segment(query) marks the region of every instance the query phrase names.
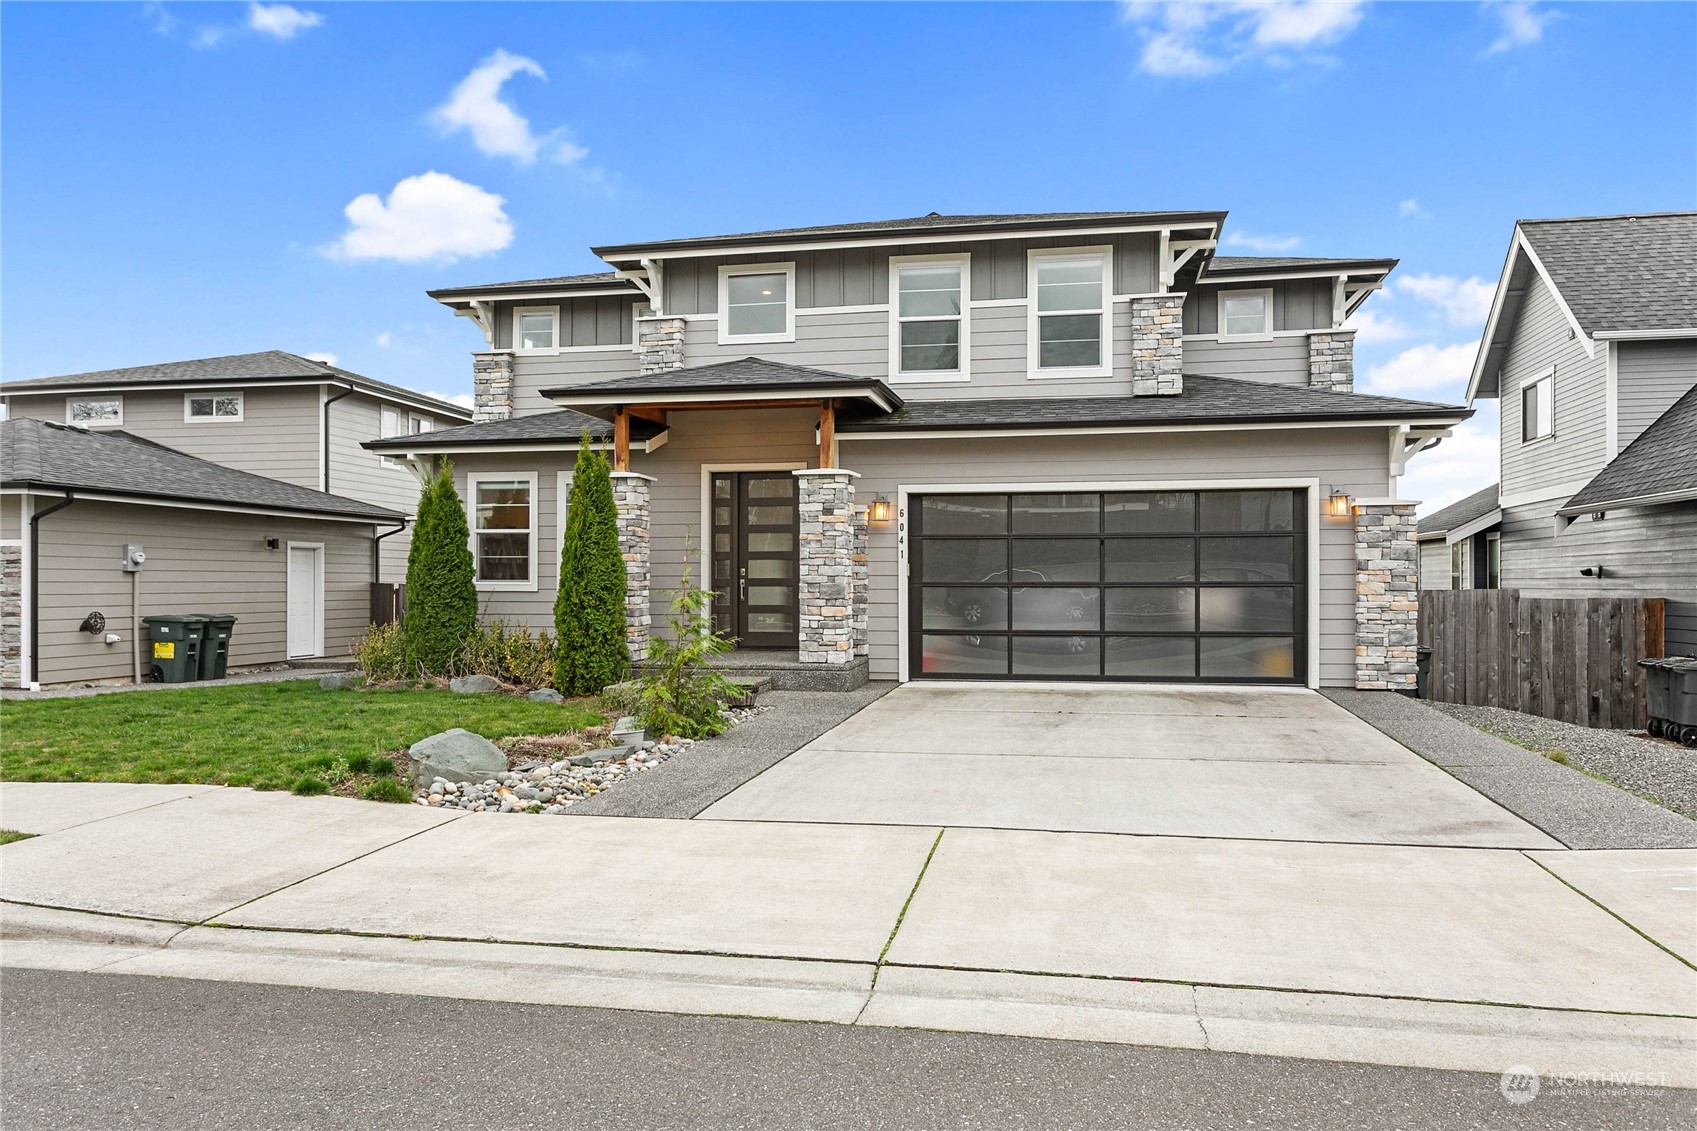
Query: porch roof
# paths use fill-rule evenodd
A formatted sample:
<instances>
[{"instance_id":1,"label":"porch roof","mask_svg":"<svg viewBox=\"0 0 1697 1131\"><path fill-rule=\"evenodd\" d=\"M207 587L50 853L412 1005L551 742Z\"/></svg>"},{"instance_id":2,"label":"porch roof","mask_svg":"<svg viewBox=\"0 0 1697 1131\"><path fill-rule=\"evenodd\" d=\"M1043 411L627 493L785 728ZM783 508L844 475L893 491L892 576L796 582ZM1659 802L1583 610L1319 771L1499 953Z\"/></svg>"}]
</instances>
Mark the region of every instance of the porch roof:
<instances>
[{"instance_id":1,"label":"porch roof","mask_svg":"<svg viewBox=\"0 0 1697 1131\"><path fill-rule=\"evenodd\" d=\"M613 434L612 425L606 421L576 411L561 410L530 413L509 418L422 433L366 441L361 446L373 451L448 452L459 450L524 446L545 443L574 444L586 430L593 441L608 442ZM665 432L664 426L641 420L632 421L632 439L641 442L646 442Z\"/></svg>"},{"instance_id":2,"label":"porch roof","mask_svg":"<svg viewBox=\"0 0 1697 1131\"><path fill-rule=\"evenodd\" d=\"M541 394L560 406L607 419L621 408L637 407L676 408L784 403L807 404L838 400L859 402L882 414L899 411L905 402L881 380L786 364L751 356L743 359L620 378L578 386L542 390Z\"/></svg>"}]
</instances>

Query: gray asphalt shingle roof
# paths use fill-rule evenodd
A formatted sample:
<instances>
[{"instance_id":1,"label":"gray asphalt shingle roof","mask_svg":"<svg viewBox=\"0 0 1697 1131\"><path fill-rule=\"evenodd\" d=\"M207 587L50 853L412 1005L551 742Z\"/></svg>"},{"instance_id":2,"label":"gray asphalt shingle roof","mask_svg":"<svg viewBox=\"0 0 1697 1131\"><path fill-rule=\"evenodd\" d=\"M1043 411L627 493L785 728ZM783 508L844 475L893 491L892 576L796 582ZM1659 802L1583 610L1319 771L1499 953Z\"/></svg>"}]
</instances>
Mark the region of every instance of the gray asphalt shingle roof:
<instances>
[{"instance_id":1,"label":"gray asphalt shingle roof","mask_svg":"<svg viewBox=\"0 0 1697 1131\"><path fill-rule=\"evenodd\" d=\"M764 389L782 390L860 386L879 391L894 404L902 401L881 380L777 362L751 356L729 361L612 379L583 385L542 391L544 396L625 392L702 391Z\"/></svg>"},{"instance_id":2,"label":"gray asphalt shingle roof","mask_svg":"<svg viewBox=\"0 0 1697 1131\"><path fill-rule=\"evenodd\" d=\"M120 430L88 430L53 422L19 418L0 422L0 481L7 487L50 488L136 498L146 498L293 513L365 518L378 522L399 522L403 516L399 512L238 470L195 457Z\"/></svg>"},{"instance_id":3,"label":"gray asphalt shingle roof","mask_svg":"<svg viewBox=\"0 0 1697 1131\"><path fill-rule=\"evenodd\" d=\"M1520 221L1519 227L1586 334L1697 328L1697 211L1623 216Z\"/></svg>"},{"instance_id":4,"label":"gray asphalt shingle roof","mask_svg":"<svg viewBox=\"0 0 1697 1131\"><path fill-rule=\"evenodd\" d=\"M1559 510L1563 514L1599 511L1658 496L1681 495L1697 498L1697 386L1678 400Z\"/></svg>"},{"instance_id":5,"label":"gray asphalt shingle roof","mask_svg":"<svg viewBox=\"0 0 1697 1131\"><path fill-rule=\"evenodd\" d=\"M427 406L443 415L464 419L470 416L469 408L283 351L264 351L255 353L181 361L6 382L0 385L0 396L58 389L144 387L152 385L196 384L232 386L291 380L341 381L365 391L387 395Z\"/></svg>"},{"instance_id":6,"label":"gray asphalt shingle roof","mask_svg":"<svg viewBox=\"0 0 1697 1131\"><path fill-rule=\"evenodd\" d=\"M1457 529L1489 514L1498 508L1500 493L1498 483L1492 485L1434 512L1418 522L1417 537L1431 537L1447 534L1450 530Z\"/></svg>"},{"instance_id":7,"label":"gray asphalt shingle roof","mask_svg":"<svg viewBox=\"0 0 1697 1131\"><path fill-rule=\"evenodd\" d=\"M512 445L552 442L576 442L586 429L594 440L604 440L612 435L612 423L575 411L562 409L528 414L506 419L473 424L426 433L369 441L362 446L371 450L433 451L447 448ZM665 430L659 426L641 419L632 419L631 436L642 441Z\"/></svg>"}]
</instances>

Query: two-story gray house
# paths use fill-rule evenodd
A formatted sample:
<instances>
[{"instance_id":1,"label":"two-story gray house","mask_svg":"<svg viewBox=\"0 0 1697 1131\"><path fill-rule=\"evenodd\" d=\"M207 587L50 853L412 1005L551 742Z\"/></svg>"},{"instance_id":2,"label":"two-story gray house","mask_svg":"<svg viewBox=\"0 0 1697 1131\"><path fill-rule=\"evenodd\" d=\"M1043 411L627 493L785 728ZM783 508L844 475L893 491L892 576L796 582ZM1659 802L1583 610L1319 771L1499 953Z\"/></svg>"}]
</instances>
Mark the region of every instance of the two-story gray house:
<instances>
[{"instance_id":1,"label":"two-story gray house","mask_svg":"<svg viewBox=\"0 0 1697 1131\"><path fill-rule=\"evenodd\" d=\"M371 450L422 464L450 457L466 504L486 611L542 626L549 623L569 476L580 434L611 449L630 584L628 631L637 656L691 558L714 592L716 616L753 666L766 656L774 672L813 672L815 686L849 686L868 677L901 679L1253 682L1407 688L1414 682L1414 505L1396 494L1407 459L1470 415L1466 408L1354 393L1350 315L1380 287L1394 260L1216 257L1224 212L946 216L598 246L606 272L437 290L431 295L477 327L476 424L366 444Z\"/></svg>"},{"instance_id":2,"label":"two-story gray house","mask_svg":"<svg viewBox=\"0 0 1697 1131\"><path fill-rule=\"evenodd\" d=\"M1670 653L1697 653L1697 213L1683 212L1517 222L1469 386L1467 397L1500 399L1500 481L1493 502L1457 525L1434 514L1421 535L1450 543L1488 541L1500 562L1489 574L1468 570L1456 580L1469 589L1494 584L1534 597L1653 596L1667 597L1666 647Z\"/></svg>"}]
</instances>

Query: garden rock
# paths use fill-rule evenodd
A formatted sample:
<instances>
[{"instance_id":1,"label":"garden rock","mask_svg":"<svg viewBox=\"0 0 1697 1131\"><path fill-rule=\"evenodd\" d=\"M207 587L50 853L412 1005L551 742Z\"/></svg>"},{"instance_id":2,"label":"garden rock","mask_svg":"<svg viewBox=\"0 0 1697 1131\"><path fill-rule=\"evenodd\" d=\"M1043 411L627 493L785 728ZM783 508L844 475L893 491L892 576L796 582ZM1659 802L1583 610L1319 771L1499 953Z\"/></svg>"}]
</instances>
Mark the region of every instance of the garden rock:
<instances>
[{"instance_id":1,"label":"garden rock","mask_svg":"<svg viewBox=\"0 0 1697 1131\"><path fill-rule=\"evenodd\" d=\"M506 771L506 757L499 747L485 738L460 728L454 728L421 740L409 749L417 781L429 782L439 778L449 782L469 783L483 780Z\"/></svg>"},{"instance_id":2,"label":"garden rock","mask_svg":"<svg viewBox=\"0 0 1697 1131\"><path fill-rule=\"evenodd\" d=\"M530 691L527 696L530 701L539 702L561 703L565 701L565 697L558 691L552 688L544 688Z\"/></svg>"},{"instance_id":3,"label":"garden rock","mask_svg":"<svg viewBox=\"0 0 1697 1131\"><path fill-rule=\"evenodd\" d=\"M485 694L499 692L502 688L501 682L487 675L476 674L451 679L449 686L452 692L463 694Z\"/></svg>"},{"instance_id":4,"label":"garden rock","mask_svg":"<svg viewBox=\"0 0 1697 1131\"><path fill-rule=\"evenodd\" d=\"M321 689L328 690L338 690L347 689L357 686L361 678L358 673L350 672L338 672L322 676L318 682Z\"/></svg>"}]
</instances>

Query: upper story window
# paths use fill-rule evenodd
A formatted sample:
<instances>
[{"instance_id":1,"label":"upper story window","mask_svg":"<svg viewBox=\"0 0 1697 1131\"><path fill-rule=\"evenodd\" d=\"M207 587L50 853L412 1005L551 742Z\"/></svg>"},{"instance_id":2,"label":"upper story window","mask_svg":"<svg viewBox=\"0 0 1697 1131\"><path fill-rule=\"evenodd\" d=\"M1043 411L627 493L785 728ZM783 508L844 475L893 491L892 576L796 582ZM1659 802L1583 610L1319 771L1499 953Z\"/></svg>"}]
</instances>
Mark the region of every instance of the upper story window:
<instances>
[{"instance_id":1,"label":"upper story window","mask_svg":"<svg viewBox=\"0 0 1697 1131\"><path fill-rule=\"evenodd\" d=\"M387 439L408 434L407 415L399 409L387 406L379 406L379 438ZM400 466L395 458L387 455L379 455L379 461L382 466L389 467Z\"/></svg>"},{"instance_id":2,"label":"upper story window","mask_svg":"<svg viewBox=\"0 0 1697 1131\"><path fill-rule=\"evenodd\" d=\"M433 418L423 416L413 415L410 419L410 434L420 434L434 431L434 423Z\"/></svg>"},{"instance_id":3,"label":"upper story window","mask_svg":"<svg viewBox=\"0 0 1697 1131\"><path fill-rule=\"evenodd\" d=\"M1521 421L1523 442L1529 442L1553 436L1554 427L1553 400L1554 369L1552 368L1539 376L1528 381L1521 386Z\"/></svg>"},{"instance_id":4,"label":"upper story window","mask_svg":"<svg viewBox=\"0 0 1697 1131\"><path fill-rule=\"evenodd\" d=\"M206 394L192 393L185 395L185 422L216 421L239 422L244 420L244 395L240 391Z\"/></svg>"},{"instance_id":5,"label":"upper story window","mask_svg":"<svg viewBox=\"0 0 1697 1131\"><path fill-rule=\"evenodd\" d=\"M472 514L472 535L476 585L485 589L535 589L536 477L534 473L507 473L496 475L468 475L467 485Z\"/></svg>"},{"instance_id":6,"label":"upper story window","mask_svg":"<svg viewBox=\"0 0 1697 1131\"><path fill-rule=\"evenodd\" d=\"M66 423L86 428L119 427L123 426L123 398L118 396L68 398L66 404Z\"/></svg>"},{"instance_id":7,"label":"upper story window","mask_svg":"<svg viewBox=\"0 0 1697 1131\"><path fill-rule=\"evenodd\" d=\"M1218 296L1218 333L1223 338L1266 338L1272 336L1272 289L1221 291Z\"/></svg>"},{"instance_id":8,"label":"upper story window","mask_svg":"<svg viewBox=\"0 0 1697 1131\"><path fill-rule=\"evenodd\" d=\"M961 379L967 374L968 330L966 298L969 276L969 258L961 256L920 256L891 258L892 321L891 338L891 374L916 379Z\"/></svg>"},{"instance_id":9,"label":"upper story window","mask_svg":"<svg viewBox=\"0 0 1697 1131\"><path fill-rule=\"evenodd\" d=\"M559 308L555 306L543 307L517 307L513 313L513 349L521 351L552 350L557 348L559 340Z\"/></svg>"},{"instance_id":10,"label":"upper story window","mask_svg":"<svg viewBox=\"0 0 1697 1131\"><path fill-rule=\"evenodd\" d=\"M1030 337L1033 357L1032 376L1048 377L1105 376L1111 374L1110 256L1107 248L1032 251L1030 255Z\"/></svg>"},{"instance_id":11,"label":"upper story window","mask_svg":"<svg viewBox=\"0 0 1697 1131\"><path fill-rule=\"evenodd\" d=\"M718 337L721 344L749 342L786 342L794 340L794 263L720 267Z\"/></svg>"}]
</instances>

